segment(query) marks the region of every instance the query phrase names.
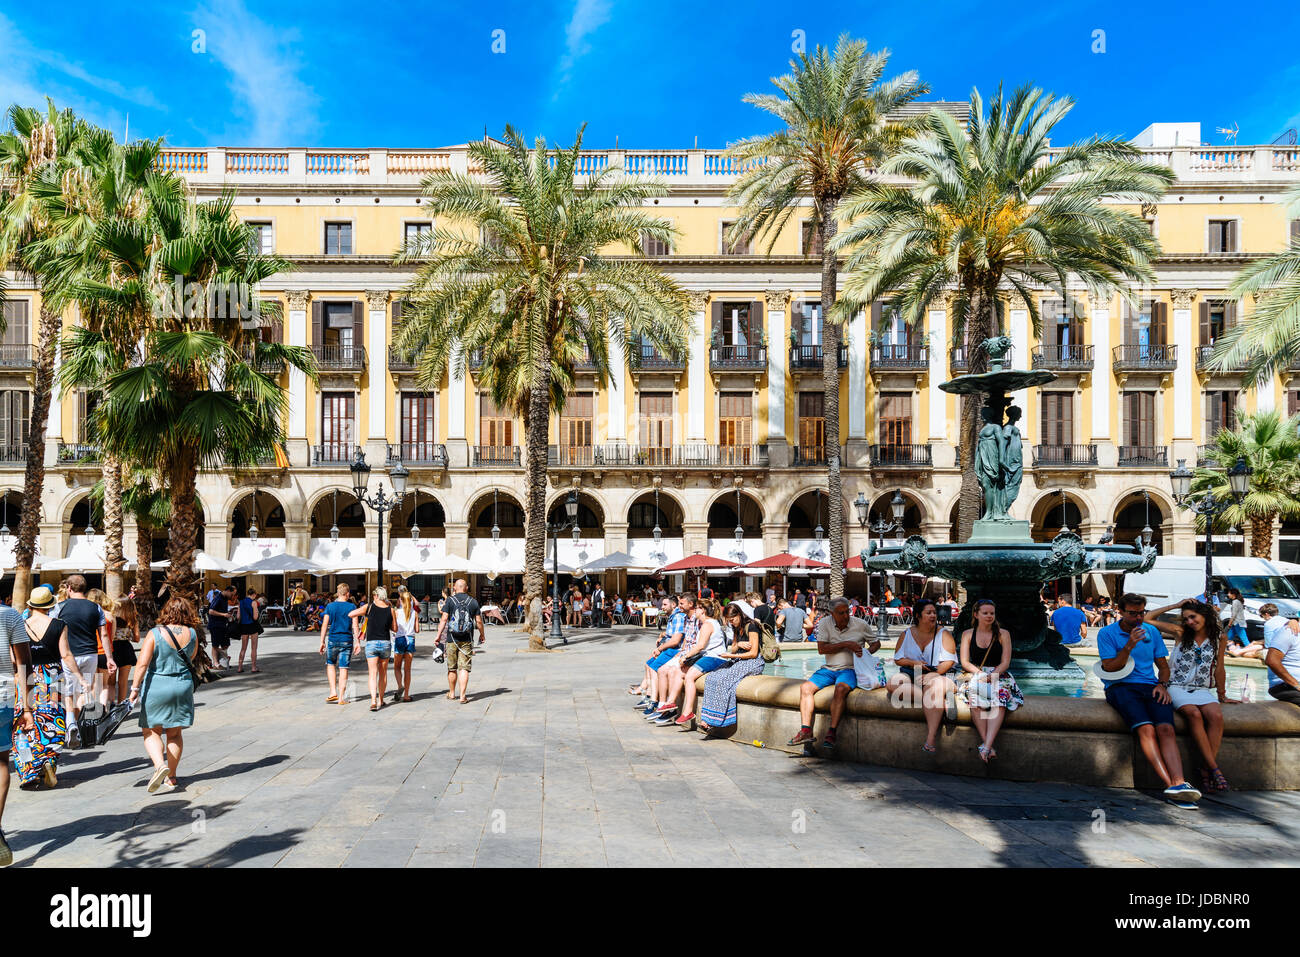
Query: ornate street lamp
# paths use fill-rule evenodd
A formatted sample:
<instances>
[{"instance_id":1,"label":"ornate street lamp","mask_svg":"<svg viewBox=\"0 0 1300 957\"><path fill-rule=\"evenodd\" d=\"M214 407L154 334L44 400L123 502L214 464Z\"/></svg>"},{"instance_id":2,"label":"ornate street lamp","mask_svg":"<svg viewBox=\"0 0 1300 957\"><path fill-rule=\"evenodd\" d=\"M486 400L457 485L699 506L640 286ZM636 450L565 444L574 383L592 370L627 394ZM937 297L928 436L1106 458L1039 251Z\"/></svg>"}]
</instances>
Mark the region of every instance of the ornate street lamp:
<instances>
[{"instance_id":1,"label":"ornate street lamp","mask_svg":"<svg viewBox=\"0 0 1300 957\"><path fill-rule=\"evenodd\" d=\"M420 529L418 523L418 488L414 490L415 500L412 515L412 525L410 535L412 543L418 544L420 537Z\"/></svg>"},{"instance_id":2,"label":"ornate street lamp","mask_svg":"<svg viewBox=\"0 0 1300 957\"><path fill-rule=\"evenodd\" d=\"M820 489L816 493L818 517L817 518L817 525L814 531L814 538L819 547L823 539L825 532L821 523L820 502Z\"/></svg>"},{"instance_id":3,"label":"ornate street lamp","mask_svg":"<svg viewBox=\"0 0 1300 957\"><path fill-rule=\"evenodd\" d=\"M330 538L333 543L339 541L340 531L337 522L337 489L333 493L333 522L329 532Z\"/></svg>"},{"instance_id":4,"label":"ornate street lamp","mask_svg":"<svg viewBox=\"0 0 1300 957\"><path fill-rule=\"evenodd\" d=\"M548 523L547 528L552 538L553 562L552 587L552 617L551 638L567 645L560 623L561 611L558 582L558 537L561 532L572 526L574 543L578 541L580 531L577 523L578 505L578 494L576 490L571 490L564 503L564 520L554 523Z\"/></svg>"},{"instance_id":5,"label":"ornate street lamp","mask_svg":"<svg viewBox=\"0 0 1300 957\"><path fill-rule=\"evenodd\" d=\"M494 497L493 520L493 525L491 529L491 536L494 546L499 545L501 533L498 523L498 490L494 489L493 492Z\"/></svg>"},{"instance_id":6,"label":"ornate street lamp","mask_svg":"<svg viewBox=\"0 0 1300 957\"><path fill-rule=\"evenodd\" d=\"M654 491L655 499L655 523L652 534L655 545L655 552L657 557L661 555L660 548L662 537L662 530L659 523L660 510L659 507L659 489L656 487Z\"/></svg>"},{"instance_id":7,"label":"ornate street lamp","mask_svg":"<svg viewBox=\"0 0 1300 957\"><path fill-rule=\"evenodd\" d=\"M1181 507L1203 517L1205 522L1205 539L1204 543L1205 563L1204 600L1208 603L1212 602L1211 594L1213 561L1213 526L1229 507L1242 504L1249 488L1249 480L1253 471L1248 465L1244 457L1238 457L1237 462L1225 472L1229 481L1230 498L1222 499L1215 496L1212 490L1208 490L1197 500L1191 499L1191 485L1195 474L1185 465L1186 459L1179 459L1177 468L1169 474L1176 503Z\"/></svg>"},{"instance_id":8,"label":"ornate street lamp","mask_svg":"<svg viewBox=\"0 0 1300 957\"><path fill-rule=\"evenodd\" d=\"M399 460L389 471L389 477L394 492L390 496L382 486L374 494L366 494L371 467L366 463L362 449L358 445L350 470L354 492L359 502L368 505L376 511L378 516L378 547L377 568L379 583L383 584L384 538L385 514L397 507L404 498L409 472Z\"/></svg>"},{"instance_id":9,"label":"ornate street lamp","mask_svg":"<svg viewBox=\"0 0 1300 957\"><path fill-rule=\"evenodd\" d=\"M257 524L257 490L255 487L252 494L252 505L250 523L248 531L248 537L254 543L258 542L259 530Z\"/></svg>"},{"instance_id":10,"label":"ornate street lamp","mask_svg":"<svg viewBox=\"0 0 1300 957\"><path fill-rule=\"evenodd\" d=\"M854 503L858 516L859 526L867 532L867 548L865 552L869 557L871 553L871 536L873 532L882 539L885 534L903 527L903 519L907 502L897 489L889 502L894 521L870 520L870 505L861 490ZM877 638L887 637L888 633L885 618L886 613L883 608L877 618ZM864 561L864 571L867 577L866 606L869 615L871 607L870 589L871 585L871 573Z\"/></svg>"},{"instance_id":11,"label":"ornate street lamp","mask_svg":"<svg viewBox=\"0 0 1300 957\"><path fill-rule=\"evenodd\" d=\"M7 489L3 494L3 498L0 502L0 534L0 546L6 546L10 538L10 530L7 524Z\"/></svg>"}]
</instances>

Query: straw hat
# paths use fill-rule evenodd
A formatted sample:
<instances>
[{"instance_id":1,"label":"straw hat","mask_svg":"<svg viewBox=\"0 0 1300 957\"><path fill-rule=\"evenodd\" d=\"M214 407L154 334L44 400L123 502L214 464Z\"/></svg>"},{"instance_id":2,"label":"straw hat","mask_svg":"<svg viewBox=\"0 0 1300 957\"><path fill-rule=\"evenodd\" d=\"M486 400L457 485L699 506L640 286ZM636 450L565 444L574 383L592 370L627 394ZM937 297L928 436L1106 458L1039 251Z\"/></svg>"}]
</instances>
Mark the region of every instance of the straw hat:
<instances>
[{"instance_id":1,"label":"straw hat","mask_svg":"<svg viewBox=\"0 0 1300 957\"><path fill-rule=\"evenodd\" d=\"M46 585L41 585L32 590L28 598L27 603L28 607L43 610L53 607L56 603L56 598L54 593L50 587Z\"/></svg>"}]
</instances>

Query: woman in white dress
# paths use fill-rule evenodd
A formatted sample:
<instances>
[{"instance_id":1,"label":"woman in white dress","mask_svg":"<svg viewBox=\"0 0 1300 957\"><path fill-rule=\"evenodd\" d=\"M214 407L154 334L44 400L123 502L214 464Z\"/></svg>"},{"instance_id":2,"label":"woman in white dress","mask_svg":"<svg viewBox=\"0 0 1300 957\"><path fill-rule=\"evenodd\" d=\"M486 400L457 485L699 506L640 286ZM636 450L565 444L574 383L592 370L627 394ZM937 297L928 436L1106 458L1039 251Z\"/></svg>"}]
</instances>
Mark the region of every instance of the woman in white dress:
<instances>
[{"instance_id":1,"label":"woman in white dress","mask_svg":"<svg viewBox=\"0 0 1300 957\"><path fill-rule=\"evenodd\" d=\"M1223 735L1222 703L1227 703L1224 658L1226 642L1222 636L1219 618L1212 607L1199 601L1190 599L1148 611L1144 620L1174 642L1170 663L1170 681L1168 689L1174 709L1183 714L1203 762L1200 772L1203 791L1228 791L1229 784L1218 766L1217 755ZM1176 608L1180 609L1181 627L1159 619L1161 615Z\"/></svg>"},{"instance_id":2,"label":"woman in white dress","mask_svg":"<svg viewBox=\"0 0 1300 957\"><path fill-rule=\"evenodd\" d=\"M399 601L394 609L396 628L393 647L393 666L395 687L393 702L410 702L411 674L412 662L415 649L415 639L420 629L420 607L406 586L401 586L398 593Z\"/></svg>"},{"instance_id":3,"label":"woman in white dress","mask_svg":"<svg viewBox=\"0 0 1300 957\"><path fill-rule=\"evenodd\" d=\"M936 605L932 599L922 598L913 607L914 624L909 627L897 644L893 661L900 671L890 678L887 684L892 701L922 705L927 728L926 738L921 750L932 754L936 752L936 738L949 702L955 718L955 686L949 673L958 665L957 646L949 629L938 629Z\"/></svg>"}]
</instances>

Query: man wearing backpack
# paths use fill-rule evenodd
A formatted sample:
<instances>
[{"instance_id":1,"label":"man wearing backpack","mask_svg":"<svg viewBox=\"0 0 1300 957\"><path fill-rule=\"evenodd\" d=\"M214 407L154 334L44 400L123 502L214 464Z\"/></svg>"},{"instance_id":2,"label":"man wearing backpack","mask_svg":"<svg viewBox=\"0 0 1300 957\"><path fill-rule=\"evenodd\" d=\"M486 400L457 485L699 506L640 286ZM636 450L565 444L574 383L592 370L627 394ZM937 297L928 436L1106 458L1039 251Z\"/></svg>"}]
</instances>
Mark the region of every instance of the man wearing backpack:
<instances>
[{"instance_id":1,"label":"man wearing backpack","mask_svg":"<svg viewBox=\"0 0 1300 957\"><path fill-rule=\"evenodd\" d=\"M473 653L473 632L476 627L480 635L479 643L480 647L485 643L485 626L478 601L467 594L467 581L458 578L454 583L452 595L444 602L438 630L438 641L447 633L450 639L447 643L446 657L449 687L448 700L458 697L461 703L467 703L466 693Z\"/></svg>"}]
</instances>

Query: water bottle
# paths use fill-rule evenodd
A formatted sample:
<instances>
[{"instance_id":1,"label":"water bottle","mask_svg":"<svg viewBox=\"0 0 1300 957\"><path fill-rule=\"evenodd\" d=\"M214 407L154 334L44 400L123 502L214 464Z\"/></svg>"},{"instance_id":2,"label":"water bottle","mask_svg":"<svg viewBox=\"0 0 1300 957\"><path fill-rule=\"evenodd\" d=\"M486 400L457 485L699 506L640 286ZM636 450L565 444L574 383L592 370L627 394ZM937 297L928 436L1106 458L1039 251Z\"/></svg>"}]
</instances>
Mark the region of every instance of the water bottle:
<instances>
[{"instance_id":1,"label":"water bottle","mask_svg":"<svg viewBox=\"0 0 1300 957\"><path fill-rule=\"evenodd\" d=\"M1252 676L1247 675L1242 677L1240 681L1238 693L1239 700L1244 703L1252 703L1255 698L1255 684Z\"/></svg>"},{"instance_id":2,"label":"water bottle","mask_svg":"<svg viewBox=\"0 0 1300 957\"><path fill-rule=\"evenodd\" d=\"M20 729L15 736L14 746L15 752L15 764L19 766L30 766L33 759L30 741L26 732Z\"/></svg>"}]
</instances>

